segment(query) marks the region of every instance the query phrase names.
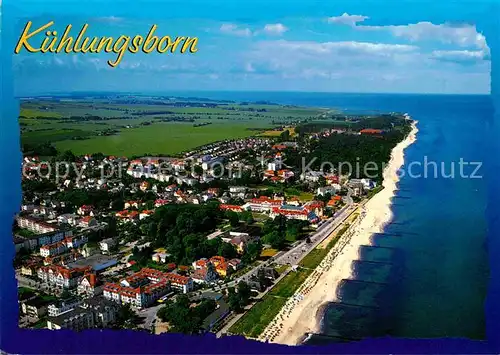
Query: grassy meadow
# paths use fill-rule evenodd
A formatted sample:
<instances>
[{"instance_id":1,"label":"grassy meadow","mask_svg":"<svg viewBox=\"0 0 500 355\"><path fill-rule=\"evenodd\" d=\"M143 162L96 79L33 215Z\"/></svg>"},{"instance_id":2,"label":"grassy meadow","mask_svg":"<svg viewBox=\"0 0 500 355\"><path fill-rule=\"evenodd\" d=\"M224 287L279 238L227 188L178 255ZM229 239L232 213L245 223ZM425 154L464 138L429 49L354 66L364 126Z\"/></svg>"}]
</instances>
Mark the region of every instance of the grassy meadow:
<instances>
[{"instance_id":1,"label":"grassy meadow","mask_svg":"<svg viewBox=\"0 0 500 355\"><path fill-rule=\"evenodd\" d=\"M70 150L76 155L89 154L100 152L113 155L126 156L140 155L145 153L156 154L174 154L216 141L231 138L241 138L250 136L254 133L244 125L232 124L217 124L200 127L194 127L190 124L180 123L160 123L154 125L122 130L119 135L109 136L101 136L83 140L68 140L60 141L55 144L56 148L61 151Z\"/></svg>"},{"instance_id":2,"label":"grassy meadow","mask_svg":"<svg viewBox=\"0 0 500 355\"><path fill-rule=\"evenodd\" d=\"M325 113L324 109L266 104L226 103L209 101L205 102L201 99L183 99L129 96L116 97L45 98L22 100L19 117L22 145L32 146L47 143L53 144L58 150L71 150L75 155L89 154L100 152L110 155L130 156L146 154L176 154L206 144L225 139L231 139L262 135L270 137L278 136L281 132L272 129L276 127L298 121L316 118Z\"/></svg>"}]
</instances>

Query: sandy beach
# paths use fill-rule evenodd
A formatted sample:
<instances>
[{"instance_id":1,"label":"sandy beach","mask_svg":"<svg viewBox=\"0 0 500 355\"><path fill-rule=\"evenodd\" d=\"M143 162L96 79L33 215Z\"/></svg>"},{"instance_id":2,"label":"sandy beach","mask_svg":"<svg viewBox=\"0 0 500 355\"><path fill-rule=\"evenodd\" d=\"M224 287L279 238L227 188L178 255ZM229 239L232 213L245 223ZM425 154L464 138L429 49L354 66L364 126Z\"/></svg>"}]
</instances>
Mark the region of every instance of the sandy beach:
<instances>
[{"instance_id":1,"label":"sandy beach","mask_svg":"<svg viewBox=\"0 0 500 355\"><path fill-rule=\"evenodd\" d=\"M258 340L290 345L298 345L304 339L304 335L310 332L315 333L320 331L320 320L326 303L336 301L336 291L342 279L348 279L352 277L351 263L359 258L359 246L364 245L370 245L370 238L373 233L383 232L384 226L392 220L391 200L397 189L397 183L399 179L397 172L404 163L404 149L416 141L417 129L415 120L409 135L393 149L390 161L384 170L383 189L365 204L361 209L359 218L340 239L335 246L316 269L299 289L294 296L290 298L277 316L260 336Z\"/></svg>"}]
</instances>

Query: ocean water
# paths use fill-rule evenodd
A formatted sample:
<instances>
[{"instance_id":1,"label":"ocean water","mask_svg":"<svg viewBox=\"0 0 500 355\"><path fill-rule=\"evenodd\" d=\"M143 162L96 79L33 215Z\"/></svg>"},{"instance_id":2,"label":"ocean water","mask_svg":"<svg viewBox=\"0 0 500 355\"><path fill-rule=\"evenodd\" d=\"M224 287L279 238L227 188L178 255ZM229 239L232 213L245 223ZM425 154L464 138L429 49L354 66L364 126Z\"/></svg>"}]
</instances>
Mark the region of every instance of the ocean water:
<instances>
[{"instance_id":1,"label":"ocean water","mask_svg":"<svg viewBox=\"0 0 500 355\"><path fill-rule=\"evenodd\" d=\"M354 280L345 280L339 290L341 302L328 304L322 322L322 334L310 337L307 343L316 344L387 335L418 338L449 337L485 338L485 322L484 309L488 278L488 262L485 215L487 195L485 178L473 178L472 173L487 156L487 129L493 114L493 108L489 96L439 95L294 93L250 93L246 92L220 93L191 93L190 96L249 101L265 100L278 103L337 108L350 112L406 112L419 122L417 140L405 152L404 176L400 179L399 190L393 200L394 220L383 233L372 236L372 246L364 246L360 253L360 259L353 263ZM422 167L427 160L427 177L410 177L407 172L411 162L420 162ZM425 170L415 165L412 172L423 175ZM484 175L486 170L482 165L473 177ZM468 163L460 176L460 160ZM434 161L437 165L437 176L434 176ZM454 165L455 178L449 177Z\"/></svg>"}]
</instances>

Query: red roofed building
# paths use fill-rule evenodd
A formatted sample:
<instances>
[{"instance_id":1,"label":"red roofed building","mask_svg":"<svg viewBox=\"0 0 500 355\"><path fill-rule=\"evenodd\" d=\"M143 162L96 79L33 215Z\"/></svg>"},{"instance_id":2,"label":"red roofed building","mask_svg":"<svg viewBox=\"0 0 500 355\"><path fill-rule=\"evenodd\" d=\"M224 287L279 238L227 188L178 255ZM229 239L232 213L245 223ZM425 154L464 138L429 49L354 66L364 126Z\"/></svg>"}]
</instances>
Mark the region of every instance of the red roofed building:
<instances>
[{"instance_id":1,"label":"red roofed building","mask_svg":"<svg viewBox=\"0 0 500 355\"><path fill-rule=\"evenodd\" d=\"M239 269L241 265L241 260L239 259L232 259L228 261L229 266L233 268L235 270Z\"/></svg>"},{"instance_id":2,"label":"red roofed building","mask_svg":"<svg viewBox=\"0 0 500 355\"><path fill-rule=\"evenodd\" d=\"M193 262L193 268L196 270L201 269L206 267L209 261L205 258L203 258Z\"/></svg>"},{"instance_id":3,"label":"red roofed building","mask_svg":"<svg viewBox=\"0 0 500 355\"><path fill-rule=\"evenodd\" d=\"M139 216L139 212L137 211L131 211L128 216L129 219L132 220L137 219Z\"/></svg>"},{"instance_id":4,"label":"red roofed building","mask_svg":"<svg viewBox=\"0 0 500 355\"><path fill-rule=\"evenodd\" d=\"M275 176L275 171L273 170L266 170L264 173L264 178L271 178Z\"/></svg>"},{"instance_id":5,"label":"red roofed building","mask_svg":"<svg viewBox=\"0 0 500 355\"><path fill-rule=\"evenodd\" d=\"M143 160L137 159L133 160L130 163L130 165L141 165L143 164L142 161Z\"/></svg>"},{"instance_id":6,"label":"red roofed building","mask_svg":"<svg viewBox=\"0 0 500 355\"><path fill-rule=\"evenodd\" d=\"M274 218L279 215L285 216L286 218L302 220L306 220L312 223L314 223L318 220L318 216L314 212L310 211L302 206L286 205L282 205L284 206L273 208L273 209L270 215L273 219Z\"/></svg>"},{"instance_id":7,"label":"red roofed building","mask_svg":"<svg viewBox=\"0 0 500 355\"><path fill-rule=\"evenodd\" d=\"M269 211L276 207L282 206L283 202L282 200L274 200L264 196L260 196L262 197L250 199L252 200L251 201L243 206L242 207L243 209L248 210L259 212Z\"/></svg>"},{"instance_id":8,"label":"red roofed building","mask_svg":"<svg viewBox=\"0 0 500 355\"><path fill-rule=\"evenodd\" d=\"M272 149L277 150L283 150L287 148L287 146L282 144L277 144L273 146Z\"/></svg>"},{"instance_id":9,"label":"red roofed building","mask_svg":"<svg viewBox=\"0 0 500 355\"><path fill-rule=\"evenodd\" d=\"M334 196L333 196L329 202L328 200L327 207L333 207L337 205L342 199L342 197L338 195Z\"/></svg>"},{"instance_id":10,"label":"red roofed building","mask_svg":"<svg viewBox=\"0 0 500 355\"><path fill-rule=\"evenodd\" d=\"M339 182L339 177L336 175L326 175L325 178L327 182L327 183L332 184L338 184Z\"/></svg>"},{"instance_id":11,"label":"red roofed building","mask_svg":"<svg viewBox=\"0 0 500 355\"><path fill-rule=\"evenodd\" d=\"M193 282L190 277L183 276L172 273L165 273L158 270L144 268L140 271L122 280L119 284L109 283L105 284L103 290L103 296L107 299L120 303L128 303L137 308L142 308L149 305L164 295L171 287L181 290L186 293L192 290Z\"/></svg>"},{"instance_id":12,"label":"red roofed building","mask_svg":"<svg viewBox=\"0 0 500 355\"><path fill-rule=\"evenodd\" d=\"M80 277L84 275L84 273L90 270L90 267L69 269L69 268L57 265L50 265L48 266L43 266L38 269L37 274L38 278L46 283L64 288L71 288L77 286Z\"/></svg>"},{"instance_id":13,"label":"red roofed building","mask_svg":"<svg viewBox=\"0 0 500 355\"><path fill-rule=\"evenodd\" d=\"M123 220L127 221L133 221L139 218L139 212L135 211L129 211L125 210L116 213L115 216Z\"/></svg>"},{"instance_id":14,"label":"red roofed building","mask_svg":"<svg viewBox=\"0 0 500 355\"><path fill-rule=\"evenodd\" d=\"M78 214L83 215L89 215L93 216L94 207L90 205L82 205L77 211Z\"/></svg>"},{"instance_id":15,"label":"red roofed building","mask_svg":"<svg viewBox=\"0 0 500 355\"><path fill-rule=\"evenodd\" d=\"M310 212L314 212L316 215L321 217L323 214L323 208L325 207L325 203L321 201L309 201L311 202L307 202L303 207Z\"/></svg>"},{"instance_id":16,"label":"red roofed building","mask_svg":"<svg viewBox=\"0 0 500 355\"><path fill-rule=\"evenodd\" d=\"M194 282L199 283L209 283L214 281L218 279L218 274L214 269L213 265L209 262L206 267L199 269L195 270L192 276Z\"/></svg>"},{"instance_id":17,"label":"red roofed building","mask_svg":"<svg viewBox=\"0 0 500 355\"><path fill-rule=\"evenodd\" d=\"M294 172L288 169L283 169L278 171L278 176L283 178L285 179L289 179L293 177L294 177Z\"/></svg>"},{"instance_id":18,"label":"red roofed building","mask_svg":"<svg viewBox=\"0 0 500 355\"><path fill-rule=\"evenodd\" d=\"M383 130L376 129L372 129L368 128L366 129L362 129L360 132L360 134L376 135L380 135L383 134Z\"/></svg>"},{"instance_id":19,"label":"red roofed building","mask_svg":"<svg viewBox=\"0 0 500 355\"><path fill-rule=\"evenodd\" d=\"M168 204L170 201L166 199L158 199L156 200L155 201L155 207L158 207Z\"/></svg>"},{"instance_id":20,"label":"red roofed building","mask_svg":"<svg viewBox=\"0 0 500 355\"><path fill-rule=\"evenodd\" d=\"M276 182L283 182L286 180L283 177L279 176L274 176L270 178L271 181Z\"/></svg>"},{"instance_id":21,"label":"red roofed building","mask_svg":"<svg viewBox=\"0 0 500 355\"><path fill-rule=\"evenodd\" d=\"M97 225L97 221L94 217L90 216L85 216L80 220L79 225L86 228Z\"/></svg>"},{"instance_id":22,"label":"red roofed building","mask_svg":"<svg viewBox=\"0 0 500 355\"><path fill-rule=\"evenodd\" d=\"M19 227L28 229L33 232L41 234L46 233L57 231L58 229L57 225L53 225L42 220L37 219L29 216L17 216L17 222Z\"/></svg>"},{"instance_id":23,"label":"red roofed building","mask_svg":"<svg viewBox=\"0 0 500 355\"><path fill-rule=\"evenodd\" d=\"M125 210L121 211L120 211L115 214L116 217L120 218L124 218L128 217L129 211Z\"/></svg>"},{"instance_id":24,"label":"red roofed building","mask_svg":"<svg viewBox=\"0 0 500 355\"><path fill-rule=\"evenodd\" d=\"M214 194L212 195L218 196L220 191L220 189L218 188L210 188L206 191L210 194Z\"/></svg>"},{"instance_id":25,"label":"red roofed building","mask_svg":"<svg viewBox=\"0 0 500 355\"><path fill-rule=\"evenodd\" d=\"M97 277L95 273L88 273L81 279L78 285L77 290L79 295L86 295L90 297L92 297L98 294L100 290L98 287L98 281Z\"/></svg>"},{"instance_id":26,"label":"red roofed building","mask_svg":"<svg viewBox=\"0 0 500 355\"><path fill-rule=\"evenodd\" d=\"M46 245L40 247L40 255L43 257L48 257L65 253L66 252L68 248L66 243L62 241L63 242L59 242Z\"/></svg>"},{"instance_id":27,"label":"red roofed building","mask_svg":"<svg viewBox=\"0 0 500 355\"><path fill-rule=\"evenodd\" d=\"M229 210L235 212L243 212L243 210L242 206L234 205L222 204L218 207L222 210Z\"/></svg>"},{"instance_id":28,"label":"red roofed building","mask_svg":"<svg viewBox=\"0 0 500 355\"><path fill-rule=\"evenodd\" d=\"M143 191L147 191L145 190L149 189L150 186L148 182L147 181L143 181L140 185L140 190Z\"/></svg>"}]
</instances>

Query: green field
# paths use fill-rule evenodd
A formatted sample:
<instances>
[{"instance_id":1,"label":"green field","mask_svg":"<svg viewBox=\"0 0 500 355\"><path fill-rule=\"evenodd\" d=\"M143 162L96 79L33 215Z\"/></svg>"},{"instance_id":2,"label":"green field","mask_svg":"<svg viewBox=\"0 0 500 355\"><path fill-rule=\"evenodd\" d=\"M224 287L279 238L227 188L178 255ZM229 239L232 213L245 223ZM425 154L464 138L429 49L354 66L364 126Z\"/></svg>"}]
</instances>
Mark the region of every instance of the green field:
<instances>
[{"instance_id":1,"label":"green field","mask_svg":"<svg viewBox=\"0 0 500 355\"><path fill-rule=\"evenodd\" d=\"M287 301L285 298L282 298L266 295L247 313L229 329L229 332L233 334L240 334L248 337L255 338L259 336L264 331L267 326L276 316Z\"/></svg>"},{"instance_id":2,"label":"green field","mask_svg":"<svg viewBox=\"0 0 500 355\"><path fill-rule=\"evenodd\" d=\"M266 104L226 103L200 99L167 98L120 95L112 98L92 97L70 98L49 98L22 100L19 121L21 128L21 143L30 147L45 143L53 144L58 150L70 150L77 155L101 152L105 154L130 156L146 154L176 154L206 144L221 140L256 136L274 127L304 120L314 120L327 111L323 109ZM205 123L209 125L195 127Z\"/></svg>"},{"instance_id":3,"label":"green field","mask_svg":"<svg viewBox=\"0 0 500 355\"><path fill-rule=\"evenodd\" d=\"M299 268L297 271L292 271L286 276L271 290L269 294L275 296L287 298L292 296L312 272L312 270Z\"/></svg>"},{"instance_id":4,"label":"green field","mask_svg":"<svg viewBox=\"0 0 500 355\"><path fill-rule=\"evenodd\" d=\"M75 129L55 129L53 130L44 130L25 132L22 136L22 143L41 144L47 142L54 142L61 141L65 140L69 142L75 142L70 140L75 137L79 137L81 138L94 136L94 132Z\"/></svg>"},{"instance_id":5,"label":"green field","mask_svg":"<svg viewBox=\"0 0 500 355\"><path fill-rule=\"evenodd\" d=\"M60 141L55 144L56 148L61 151L70 150L76 155L89 154L100 152L112 155L129 156L145 154L174 154L216 141L231 138L241 138L253 135L253 131L247 129L244 125L230 124L217 124L200 127L194 127L190 124L176 123L160 123L154 125L122 130L118 135L110 136L102 136L84 140L70 140Z\"/></svg>"},{"instance_id":6,"label":"green field","mask_svg":"<svg viewBox=\"0 0 500 355\"><path fill-rule=\"evenodd\" d=\"M233 334L239 334L254 338L258 337L276 316L284 305L289 297L291 297L307 278L311 274L312 270L308 269L301 269L291 272L281 280L273 288L270 293L266 295L257 303L239 320L228 330Z\"/></svg>"},{"instance_id":7,"label":"green field","mask_svg":"<svg viewBox=\"0 0 500 355\"><path fill-rule=\"evenodd\" d=\"M315 248L304 257L299 264L302 267L312 269L316 268L318 266L328 253L330 251L326 248Z\"/></svg>"},{"instance_id":8,"label":"green field","mask_svg":"<svg viewBox=\"0 0 500 355\"><path fill-rule=\"evenodd\" d=\"M328 244L326 248L322 249L314 249L299 263L300 267L297 271L292 271L276 284L269 293L265 296L228 330L233 334L239 334L254 338L258 337L279 312L288 298L292 297L307 278L335 245L340 237L347 231L350 225L344 225L337 233L335 237Z\"/></svg>"}]
</instances>

